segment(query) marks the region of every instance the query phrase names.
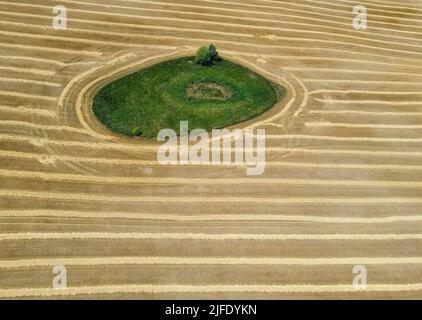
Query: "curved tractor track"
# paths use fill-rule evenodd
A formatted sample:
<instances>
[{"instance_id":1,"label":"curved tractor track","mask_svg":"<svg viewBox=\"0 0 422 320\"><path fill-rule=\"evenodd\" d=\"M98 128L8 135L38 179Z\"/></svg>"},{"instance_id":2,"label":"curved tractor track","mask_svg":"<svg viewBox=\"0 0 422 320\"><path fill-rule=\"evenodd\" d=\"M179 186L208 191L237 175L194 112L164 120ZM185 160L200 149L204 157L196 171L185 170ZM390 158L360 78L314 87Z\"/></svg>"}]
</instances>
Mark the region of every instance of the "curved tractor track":
<instances>
[{"instance_id":1,"label":"curved tractor track","mask_svg":"<svg viewBox=\"0 0 422 320\"><path fill-rule=\"evenodd\" d=\"M168 0L154 1L130 0L63 0L69 15L67 31L52 29L52 8L57 1L41 0L0 1L0 298L422 298L422 1L363 0L369 11L368 31L355 31L352 26L354 1L346 0L215 0ZM233 166L160 166L156 161L156 144L114 137L95 122L88 106L95 89L116 77L164 59L189 53L207 43L215 43L223 54L286 86L289 92L281 105L246 126L267 129L267 168L263 177L246 177L244 168ZM69 287L65 290L52 289L52 266L66 265ZM369 273L367 290L355 290L352 284L354 265L364 265Z\"/></svg>"}]
</instances>

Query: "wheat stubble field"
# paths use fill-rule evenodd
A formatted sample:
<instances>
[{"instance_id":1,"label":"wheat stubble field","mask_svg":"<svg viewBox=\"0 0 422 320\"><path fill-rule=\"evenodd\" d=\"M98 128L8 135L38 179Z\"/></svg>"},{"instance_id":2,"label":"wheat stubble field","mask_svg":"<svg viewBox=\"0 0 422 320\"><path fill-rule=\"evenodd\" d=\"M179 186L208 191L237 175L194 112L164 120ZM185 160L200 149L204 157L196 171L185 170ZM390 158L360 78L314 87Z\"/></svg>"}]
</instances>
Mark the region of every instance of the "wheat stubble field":
<instances>
[{"instance_id":1,"label":"wheat stubble field","mask_svg":"<svg viewBox=\"0 0 422 320\"><path fill-rule=\"evenodd\" d=\"M131 0L19 0L0 3L0 298L337 298L422 298L422 1L365 0L358 3L347 0L169 0L153 1ZM289 93L279 106L267 114L248 123L250 127L267 129L267 162L264 176L246 177L244 168L233 166L160 166L156 161L157 144L113 136L93 120L89 105L96 90L113 79L155 63L186 54L205 44L215 43L222 54L285 86ZM355 31L352 25L353 5L364 4L368 9L368 30ZM68 9L68 30L52 29L52 7L60 3ZM354 291L352 270L355 265L364 265L369 275L366 291ZM58 265L67 266L68 289L52 289L52 267Z\"/></svg>"}]
</instances>

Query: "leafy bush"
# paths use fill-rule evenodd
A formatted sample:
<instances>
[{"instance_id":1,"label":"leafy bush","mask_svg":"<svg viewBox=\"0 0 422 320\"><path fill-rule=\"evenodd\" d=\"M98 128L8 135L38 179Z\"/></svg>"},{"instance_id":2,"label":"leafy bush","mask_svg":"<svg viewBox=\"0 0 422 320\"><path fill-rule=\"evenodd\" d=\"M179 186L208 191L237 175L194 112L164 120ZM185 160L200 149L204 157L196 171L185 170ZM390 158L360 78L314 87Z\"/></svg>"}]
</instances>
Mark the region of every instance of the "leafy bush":
<instances>
[{"instance_id":1,"label":"leafy bush","mask_svg":"<svg viewBox=\"0 0 422 320\"><path fill-rule=\"evenodd\" d=\"M218 53L217 49L214 45L210 44L212 45L202 47L197 51L195 61L199 64L203 66L211 66L221 60Z\"/></svg>"},{"instance_id":2,"label":"leafy bush","mask_svg":"<svg viewBox=\"0 0 422 320\"><path fill-rule=\"evenodd\" d=\"M140 127L136 127L132 129L132 136L138 136L138 137L142 136L142 129L138 128Z\"/></svg>"}]
</instances>

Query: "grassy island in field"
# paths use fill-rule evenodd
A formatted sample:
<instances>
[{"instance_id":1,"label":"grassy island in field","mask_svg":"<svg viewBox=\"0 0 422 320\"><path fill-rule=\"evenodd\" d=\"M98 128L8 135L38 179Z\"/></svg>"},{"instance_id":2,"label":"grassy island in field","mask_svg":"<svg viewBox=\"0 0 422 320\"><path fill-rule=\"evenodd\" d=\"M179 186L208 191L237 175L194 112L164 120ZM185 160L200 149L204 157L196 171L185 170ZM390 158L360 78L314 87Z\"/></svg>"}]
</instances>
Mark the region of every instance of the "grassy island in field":
<instances>
[{"instance_id":1,"label":"grassy island in field","mask_svg":"<svg viewBox=\"0 0 422 320\"><path fill-rule=\"evenodd\" d=\"M93 110L98 119L106 126L116 132L131 136L140 136L150 138L155 138L161 129L169 128L179 132L180 121L189 121L189 129L199 128L209 130L216 128L222 128L248 120L266 111L276 104L285 94L284 88L241 66L219 58L217 51L210 46L206 47L210 53L208 57L203 47L196 57L189 57L163 62L148 68L124 77L107 85L98 92L93 101Z\"/></svg>"}]
</instances>

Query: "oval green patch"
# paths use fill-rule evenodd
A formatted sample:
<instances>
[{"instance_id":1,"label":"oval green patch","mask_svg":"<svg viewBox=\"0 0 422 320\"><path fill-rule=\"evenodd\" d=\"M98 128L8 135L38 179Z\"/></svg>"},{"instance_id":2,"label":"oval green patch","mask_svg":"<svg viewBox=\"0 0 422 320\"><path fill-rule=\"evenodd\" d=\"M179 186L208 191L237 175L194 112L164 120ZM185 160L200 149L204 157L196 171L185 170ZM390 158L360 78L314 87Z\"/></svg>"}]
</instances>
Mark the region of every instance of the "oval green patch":
<instances>
[{"instance_id":1,"label":"oval green patch","mask_svg":"<svg viewBox=\"0 0 422 320\"><path fill-rule=\"evenodd\" d=\"M168 128L179 132L180 121L189 121L189 126L192 130L198 128L209 130L216 128L222 128L248 120L266 111L276 104L285 94L284 88L241 66L228 61L221 61L211 67L206 67L196 64L193 57L189 57L164 62L124 77L107 85L98 92L93 101L93 110L98 119L106 126L113 131L130 136L139 136L153 138L157 137L159 130Z\"/></svg>"}]
</instances>

